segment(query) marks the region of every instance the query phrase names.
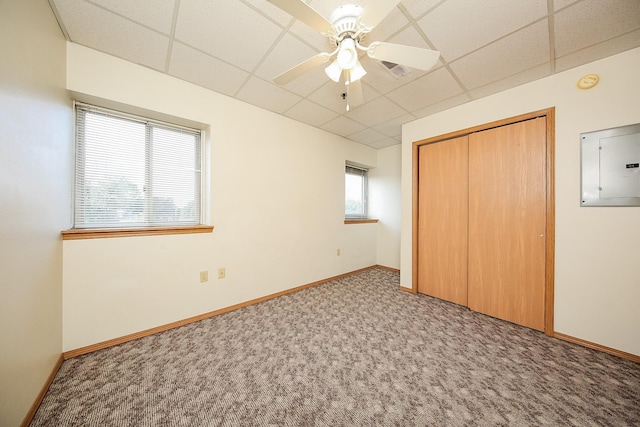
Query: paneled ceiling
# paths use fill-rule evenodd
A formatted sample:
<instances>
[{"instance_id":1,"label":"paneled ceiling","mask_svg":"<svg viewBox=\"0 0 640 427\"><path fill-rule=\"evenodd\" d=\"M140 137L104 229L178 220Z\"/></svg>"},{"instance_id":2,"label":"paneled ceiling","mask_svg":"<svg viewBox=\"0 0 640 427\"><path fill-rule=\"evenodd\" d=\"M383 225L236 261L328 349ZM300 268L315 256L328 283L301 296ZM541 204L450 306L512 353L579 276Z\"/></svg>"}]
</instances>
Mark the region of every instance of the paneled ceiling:
<instances>
[{"instance_id":1,"label":"paneled ceiling","mask_svg":"<svg viewBox=\"0 0 640 427\"><path fill-rule=\"evenodd\" d=\"M369 34L364 42L383 41L437 50L441 53L440 62L428 72L412 69L408 75L397 79L381 63L365 56L361 61L368 73L362 80L364 104L347 112L342 97L344 86L329 80L321 66L282 87L273 83L272 78L319 52L330 51L329 40L265 0L48 0L68 40L184 80L339 135L374 148L382 148L401 143L401 124L433 113L599 59L640 46L640 0L404 0ZM350 3L365 7L376 0L308 0L308 4L328 19L338 5Z\"/></svg>"}]
</instances>

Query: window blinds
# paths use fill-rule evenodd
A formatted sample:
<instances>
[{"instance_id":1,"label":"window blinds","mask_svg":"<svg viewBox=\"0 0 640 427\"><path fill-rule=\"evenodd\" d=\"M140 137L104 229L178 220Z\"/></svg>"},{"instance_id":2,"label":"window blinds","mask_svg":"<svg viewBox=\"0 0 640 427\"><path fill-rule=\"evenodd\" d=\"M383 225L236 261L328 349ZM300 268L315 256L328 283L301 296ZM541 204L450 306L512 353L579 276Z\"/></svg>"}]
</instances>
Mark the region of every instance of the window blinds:
<instances>
[{"instance_id":1,"label":"window blinds","mask_svg":"<svg viewBox=\"0 0 640 427\"><path fill-rule=\"evenodd\" d=\"M153 121L83 104L76 103L76 167L74 221L74 228L114 228L189 225L200 225L201 209L201 131Z\"/></svg>"}]
</instances>

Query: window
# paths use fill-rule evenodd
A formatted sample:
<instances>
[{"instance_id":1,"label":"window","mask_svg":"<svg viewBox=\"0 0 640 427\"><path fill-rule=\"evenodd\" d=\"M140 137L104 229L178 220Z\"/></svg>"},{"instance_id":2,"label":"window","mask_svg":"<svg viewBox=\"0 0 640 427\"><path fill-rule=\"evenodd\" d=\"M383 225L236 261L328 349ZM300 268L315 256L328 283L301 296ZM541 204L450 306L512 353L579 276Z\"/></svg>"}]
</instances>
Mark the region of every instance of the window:
<instances>
[{"instance_id":1,"label":"window","mask_svg":"<svg viewBox=\"0 0 640 427\"><path fill-rule=\"evenodd\" d=\"M201 153L201 131L154 121L76 102L76 154L74 220L74 228L125 228L181 226L196 226L201 224L201 190L202 186Z\"/></svg>"},{"instance_id":2,"label":"window","mask_svg":"<svg viewBox=\"0 0 640 427\"><path fill-rule=\"evenodd\" d=\"M350 165L346 165L345 174L345 218L358 219L367 217L367 169L362 168Z\"/></svg>"}]
</instances>

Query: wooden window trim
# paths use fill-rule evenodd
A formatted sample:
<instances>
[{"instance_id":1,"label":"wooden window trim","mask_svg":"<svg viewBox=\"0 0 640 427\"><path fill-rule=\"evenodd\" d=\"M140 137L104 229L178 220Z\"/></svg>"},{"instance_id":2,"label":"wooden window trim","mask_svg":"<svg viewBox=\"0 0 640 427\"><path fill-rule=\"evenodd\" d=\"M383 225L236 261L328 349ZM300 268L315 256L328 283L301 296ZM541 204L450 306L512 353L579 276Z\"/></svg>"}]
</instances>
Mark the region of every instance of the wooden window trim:
<instances>
[{"instance_id":1,"label":"wooden window trim","mask_svg":"<svg viewBox=\"0 0 640 427\"><path fill-rule=\"evenodd\" d=\"M121 237L140 236L171 235L180 234L211 233L214 227L206 225L199 225L197 226L187 226L155 227L126 228L110 229L73 229L65 230L61 232L63 240L72 240Z\"/></svg>"},{"instance_id":2,"label":"wooden window trim","mask_svg":"<svg viewBox=\"0 0 640 427\"><path fill-rule=\"evenodd\" d=\"M350 219L346 219L344 220L344 224L354 224L373 223L377 223L380 221L377 219L371 219L363 218L361 219L354 218Z\"/></svg>"}]
</instances>

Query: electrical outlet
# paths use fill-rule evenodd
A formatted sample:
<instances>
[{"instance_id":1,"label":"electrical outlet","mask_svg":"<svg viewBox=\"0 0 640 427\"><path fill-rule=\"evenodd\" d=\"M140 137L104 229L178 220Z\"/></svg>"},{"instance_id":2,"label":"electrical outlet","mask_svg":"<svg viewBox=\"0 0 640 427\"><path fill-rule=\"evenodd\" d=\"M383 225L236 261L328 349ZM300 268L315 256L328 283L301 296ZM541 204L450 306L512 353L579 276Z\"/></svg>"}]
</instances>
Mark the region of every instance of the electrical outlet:
<instances>
[{"instance_id":1,"label":"electrical outlet","mask_svg":"<svg viewBox=\"0 0 640 427\"><path fill-rule=\"evenodd\" d=\"M201 271L200 274L200 282L203 283L208 281L208 271Z\"/></svg>"},{"instance_id":2,"label":"electrical outlet","mask_svg":"<svg viewBox=\"0 0 640 427\"><path fill-rule=\"evenodd\" d=\"M340 254L340 249L337 249L337 256L340 256L341 252Z\"/></svg>"},{"instance_id":3,"label":"electrical outlet","mask_svg":"<svg viewBox=\"0 0 640 427\"><path fill-rule=\"evenodd\" d=\"M218 271L218 279L224 279L226 277L226 273L225 268L219 268Z\"/></svg>"}]
</instances>

